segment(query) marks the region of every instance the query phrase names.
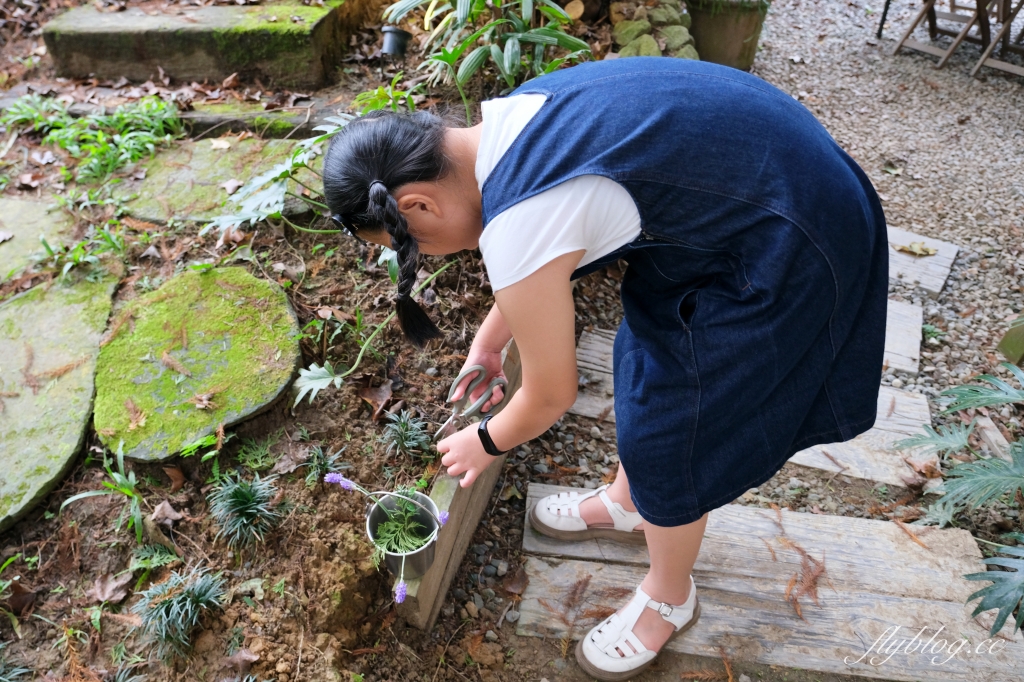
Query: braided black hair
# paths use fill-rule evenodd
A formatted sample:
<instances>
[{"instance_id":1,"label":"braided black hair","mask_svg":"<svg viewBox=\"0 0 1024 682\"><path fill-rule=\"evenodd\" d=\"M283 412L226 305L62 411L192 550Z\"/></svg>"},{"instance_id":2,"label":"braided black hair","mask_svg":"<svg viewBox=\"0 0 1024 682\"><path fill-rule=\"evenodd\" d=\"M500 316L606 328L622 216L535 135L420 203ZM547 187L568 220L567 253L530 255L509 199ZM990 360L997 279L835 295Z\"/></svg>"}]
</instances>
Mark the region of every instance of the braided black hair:
<instances>
[{"instance_id":1,"label":"braided black hair","mask_svg":"<svg viewBox=\"0 0 1024 682\"><path fill-rule=\"evenodd\" d=\"M360 227L378 227L386 229L398 258L399 271L396 313L404 335L419 348L429 340L441 336L441 332L411 296L418 270L419 248L391 192L408 183L436 181L444 177L451 168L443 150L446 122L439 117L426 112L399 113L388 111L374 111L350 123L331 140L324 161L324 194L331 213L345 216L348 223Z\"/></svg>"}]
</instances>

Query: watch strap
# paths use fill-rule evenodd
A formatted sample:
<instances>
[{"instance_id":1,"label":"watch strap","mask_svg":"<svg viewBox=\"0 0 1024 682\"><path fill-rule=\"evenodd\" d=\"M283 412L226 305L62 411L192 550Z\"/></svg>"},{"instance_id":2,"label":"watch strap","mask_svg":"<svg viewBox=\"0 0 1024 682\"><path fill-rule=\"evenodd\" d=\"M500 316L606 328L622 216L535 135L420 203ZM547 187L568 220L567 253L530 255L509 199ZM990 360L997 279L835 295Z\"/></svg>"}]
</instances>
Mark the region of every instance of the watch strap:
<instances>
[{"instance_id":1,"label":"watch strap","mask_svg":"<svg viewBox=\"0 0 1024 682\"><path fill-rule=\"evenodd\" d=\"M479 423L477 432L485 451L490 455L497 457L506 454L508 451L502 451L497 448L490 436L487 429L487 422L495 415L486 415Z\"/></svg>"}]
</instances>

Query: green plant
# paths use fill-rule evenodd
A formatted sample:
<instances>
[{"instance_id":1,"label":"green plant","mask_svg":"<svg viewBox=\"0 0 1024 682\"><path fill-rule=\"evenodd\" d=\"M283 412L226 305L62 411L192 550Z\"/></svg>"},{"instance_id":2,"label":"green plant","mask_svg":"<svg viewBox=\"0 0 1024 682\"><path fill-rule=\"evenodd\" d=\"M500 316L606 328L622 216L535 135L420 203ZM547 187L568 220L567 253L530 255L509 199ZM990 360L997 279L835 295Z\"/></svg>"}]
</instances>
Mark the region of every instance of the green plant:
<instances>
[{"instance_id":1,"label":"green plant","mask_svg":"<svg viewBox=\"0 0 1024 682\"><path fill-rule=\"evenodd\" d=\"M7 559L0 567L0 603L4 603L10 595L9 592L14 579L10 579L6 580L2 578L3 572L12 564L23 556L19 553ZM13 612L1 607L0 608L0 613L2 613L7 617L16 633L20 631L17 617ZM2 654L2 647L0 647L0 654ZM0 664L4 660L0 657Z\"/></svg>"},{"instance_id":2,"label":"green plant","mask_svg":"<svg viewBox=\"0 0 1024 682\"><path fill-rule=\"evenodd\" d=\"M0 125L12 129L19 129L34 132L44 132L49 129L52 121L69 117L67 107L62 103L54 99L41 97L37 94L30 94L18 98L7 107L0 116Z\"/></svg>"},{"instance_id":3,"label":"green plant","mask_svg":"<svg viewBox=\"0 0 1024 682\"><path fill-rule=\"evenodd\" d=\"M218 454L224 443L228 442L234 437L235 433L226 434L222 437L216 433L214 433L200 438L185 446L179 454L183 457L189 457L195 455L201 450L208 448L213 448L201 455L201 461L204 462Z\"/></svg>"},{"instance_id":4,"label":"green plant","mask_svg":"<svg viewBox=\"0 0 1024 682\"><path fill-rule=\"evenodd\" d=\"M180 561L179 557L170 549L162 545L145 545L135 549L127 570L133 572L139 570L144 571L136 583L135 590L138 591L153 569L172 564Z\"/></svg>"},{"instance_id":5,"label":"green plant","mask_svg":"<svg viewBox=\"0 0 1024 682\"><path fill-rule=\"evenodd\" d=\"M420 548L429 537L426 527L415 518L419 510L418 506L400 497L388 497L395 502L393 510L380 505L386 511L387 519L377 526L374 535L374 547L373 562L376 567L383 560L385 552L395 554L404 554ZM415 491L407 488L394 490L397 495L411 497Z\"/></svg>"},{"instance_id":6,"label":"green plant","mask_svg":"<svg viewBox=\"0 0 1024 682\"><path fill-rule=\"evenodd\" d=\"M135 672L135 669L141 664L137 663L132 663L128 664L121 664L116 671L114 677L113 682L144 682L148 679L145 674Z\"/></svg>"},{"instance_id":7,"label":"green plant","mask_svg":"<svg viewBox=\"0 0 1024 682\"><path fill-rule=\"evenodd\" d=\"M207 610L221 607L226 585L220 574L212 574L202 567L191 567L180 572L174 571L166 581L154 585L142 593L140 601L132 608L132 612L140 617L141 623L137 628L145 640L153 644L158 655L166 661L176 656L185 657L191 649L191 635L198 626L203 615Z\"/></svg>"},{"instance_id":8,"label":"green plant","mask_svg":"<svg viewBox=\"0 0 1024 682\"><path fill-rule=\"evenodd\" d=\"M1003 627L1007 619L1016 610L1014 633L1018 631L1024 622L1024 546L1012 546L1000 545L999 553L1005 555L982 559L984 563L990 566L998 566L1015 570L1009 571L996 570L964 575L965 579L975 581L987 581L992 584L971 594L967 600L969 602L977 598L981 599L973 612L972 617L992 608L999 609L990 630L990 635L995 636ZM1024 533L1010 533L1011 538L1024 545Z\"/></svg>"},{"instance_id":9,"label":"green plant","mask_svg":"<svg viewBox=\"0 0 1024 682\"><path fill-rule=\"evenodd\" d=\"M251 482L239 477L235 478L227 477L209 497L211 513L220 527L217 538L224 537L230 547L238 549L251 546L258 542L263 542L265 534L277 525L282 517L275 500L278 491L273 478L261 479L257 473Z\"/></svg>"},{"instance_id":10,"label":"green plant","mask_svg":"<svg viewBox=\"0 0 1024 682\"><path fill-rule=\"evenodd\" d=\"M942 487L945 492L941 501L950 506L966 506L973 509L1005 494L1012 496L1024 493L1024 441L1019 441L1012 444L1009 449L1011 458L1009 462L999 458L984 459L958 465L951 470L944 481Z\"/></svg>"},{"instance_id":11,"label":"green plant","mask_svg":"<svg viewBox=\"0 0 1024 682\"><path fill-rule=\"evenodd\" d=\"M988 383L992 387L984 386L969 385L954 387L943 391L941 395L947 398L946 404L942 414L974 408L998 406L1010 403L1024 402L1024 369L1003 361L1000 365L1009 370L1021 385L1023 389L1016 389L1004 381L996 377L988 375L980 375L977 379Z\"/></svg>"},{"instance_id":12,"label":"green plant","mask_svg":"<svg viewBox=\"0 0 1024 682\"><path fill-rule=\"evenodd\" d=\"M387 413L389 422L385 427L380 439L386 446L386 452L390 455L393 451L402 456L406 456L414 452L427 450L430 445L430 438L426 431L427 425L425 421L414 417L409 410L403 410L397 414Z\"/></svg>"},{"instance_id":13,"label":"green plant","mask_svg":"<svg viewBox=\"0 0 1024 682\"><path fill-rule=\"evenodd\" d=\"M90 497L121 494L126 498L128 514L127 527L130 531L134 527L137 541L142 543L142 517L141 506L144 500L138 489L138 484L134 471L126 472L124 462L123 441L119 444L116 454L117 471L112 470L109 459L104 454L104 467L110 480L101 483L108 490L97 490L89 491L72 496L63 502L60 508L61 513L68 504ZM123 511L119 516L115 528L119 531L124 520L125 515Z\"/></svg>"},{"instance_id":14,"label":"green plant","mask_svg":"<svg viewBox=\"0 0 1024 682\"><path fill-rule=\"evenodd\" d=\"M347 447L346 445L333 454L327 454L319 444L311 447L307 461L303 464L307 467L307 473L305 481L307 487L314 487L327 473L338 472L351 468L351 464L339 461L340 455Z\"/></svg>"},{"instance_id":15,"label":"green plant","mask_svg":"<svg viewBox=\"0 0 1024 682\"><path fill-rule=\"evenodd\" d=\"M284 430L280 430L264 439L243 438L241 447L237 456L238 461L244 466L254 471L262 471L271 467L275 462L275 458L271 451L272 446L279 440Z\"/></svg>"},{"instance_id":16,"label":"green plant","mask_svg":"<svg viewBox=\"0 0 1024 682\"><path fill-rule=\"evenodd\" d=\"M922 327L922 331L926 341L939 338L948 334L946 332L930 324L924 324Z\"/></svg>"},{"instance_id":17,"label":"green plant","mask_svg":"<svg viewBox=\"0 0 1024 682\"><path fill-rule=\"evenodd\" d=\"M940 425L937 429L929 425L922 425L925 435L918 435L903 439L893 444L894 449L906 449L918 447L922 448L922 454L937 454L944 459L954 453L966 449L977 455L975 451L969 445L969 438L976 424L976 420L972 420L969 425L956 423L946 426Z\"/></svg>"},{"instance_id":18,"label":"green plant","mask_svg":"<svg viewBox=\"0 0 1024 682\"><path fill-rule=\"evenodd\" d=\"M355 97L352 106L359 109L360 114L364 114L370 111L388 108L397 113L403 105L410 112L415 110L415 105L413 99L413 93L423 85L418 85L407 91L396 89L405 72L399 71L387 86L379 86L373 90L364 91Z\"/></svg>"}]
</instances>

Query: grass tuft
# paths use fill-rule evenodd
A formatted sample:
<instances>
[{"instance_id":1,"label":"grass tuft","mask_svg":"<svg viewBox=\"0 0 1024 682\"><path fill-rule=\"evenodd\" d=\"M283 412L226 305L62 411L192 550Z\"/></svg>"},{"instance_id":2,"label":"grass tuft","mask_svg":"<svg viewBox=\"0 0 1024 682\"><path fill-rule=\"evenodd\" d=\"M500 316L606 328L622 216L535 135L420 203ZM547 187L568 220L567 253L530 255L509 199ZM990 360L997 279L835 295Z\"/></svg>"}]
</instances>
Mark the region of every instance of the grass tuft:
<instances>
[{"instance_id":1,"label":"grass tuft","mask_svg":"<svg viewBox=\"0 0 1024 682\"><path fill-rule=\"evenodd\" d=\"M153 644L155 652L165 661L189 655L192 645L192 635L207 610L221 607L225 589L225 582L220 574L212 574L202 567L194 567L172 573L168 580L153 586L141 593L141 600L132 608L132 612L140 617L142 622L137 629L145 640Z\"/></svg>"},{"instance_id":2,"label":"grass tuft","mask_svg":"<svg viewBox=\"0 0 1024 682\"><path fill-rule=\"evenodd\" d=\"M257 473L252 482L241 478L227 477L209 497L211 512L220 527L217 537L224 537L231 548L236 549L248 547L264 540L265 534L277 525L282 517L275 500L278 491L273 478L261 479Z\"/></svg>"}]
</instances>

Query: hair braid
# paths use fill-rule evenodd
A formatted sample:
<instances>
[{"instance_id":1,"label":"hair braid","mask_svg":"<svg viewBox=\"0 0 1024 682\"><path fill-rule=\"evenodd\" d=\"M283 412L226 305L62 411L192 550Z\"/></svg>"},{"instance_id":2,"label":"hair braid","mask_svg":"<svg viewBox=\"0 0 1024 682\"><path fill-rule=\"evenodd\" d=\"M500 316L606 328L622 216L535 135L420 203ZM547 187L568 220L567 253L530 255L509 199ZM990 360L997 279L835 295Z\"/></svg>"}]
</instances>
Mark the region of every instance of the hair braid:
<instances>
[{"instance_id":1,"label":"hair braid","mask_svg":"<svg viewBox=\"0 0 1024 682\"><path fill-rule=\"evenodd\" d=\"M392 247L397 253L399 267L398 292L396 299L396 313L403 332L416 346L421 347L429 340L441 336L441 332L426 313L412 297L411 293L416 281L419 261L419 253L417 241L409 234L406 220L399 210L397 202L387 189L383 182L376 180L369 187L369 207L375 217L391 236Z\"/></svg>"}]
</instances>

